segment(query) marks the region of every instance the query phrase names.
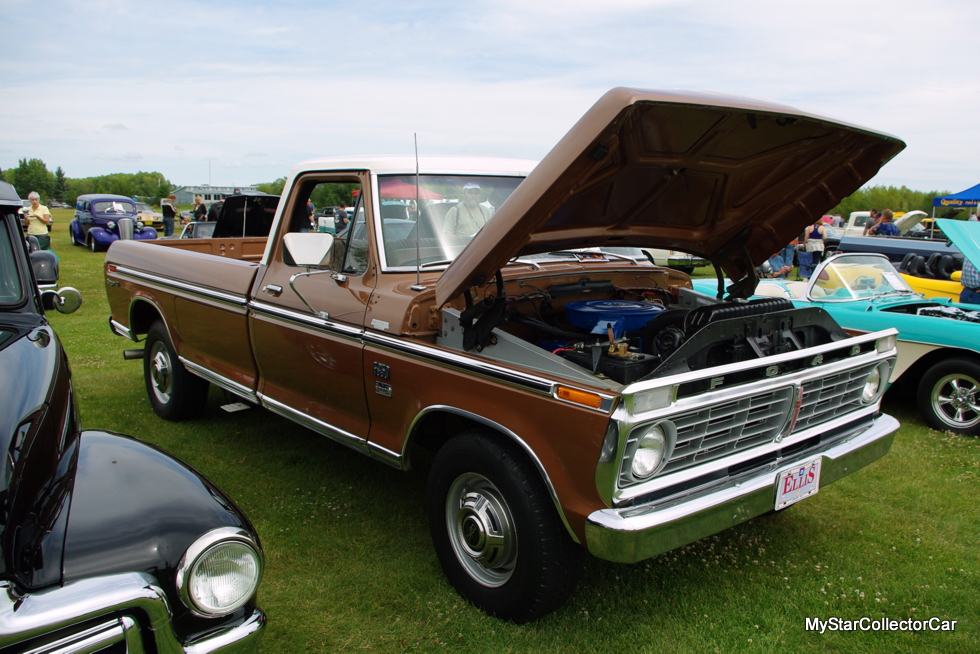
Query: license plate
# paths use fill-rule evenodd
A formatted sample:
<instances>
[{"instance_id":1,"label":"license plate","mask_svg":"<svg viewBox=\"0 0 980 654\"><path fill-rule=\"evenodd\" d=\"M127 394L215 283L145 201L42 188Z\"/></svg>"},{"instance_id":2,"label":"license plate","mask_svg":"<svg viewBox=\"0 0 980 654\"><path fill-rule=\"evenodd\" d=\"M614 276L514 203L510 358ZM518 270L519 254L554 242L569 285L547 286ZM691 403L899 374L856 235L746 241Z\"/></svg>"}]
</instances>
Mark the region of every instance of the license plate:
<instances>
[{"instance_id":1,"label":"license plate","mask_svg":"<svg viewBox=\"0 0 980 654\"><path fill-rule=\"evenodd\" d=\"M777 489L775 501L775 510L779 510L810 496L818 493L822 458L818 458L803 463L779 474L777 481Z\"/></svg>"}]
</instances>

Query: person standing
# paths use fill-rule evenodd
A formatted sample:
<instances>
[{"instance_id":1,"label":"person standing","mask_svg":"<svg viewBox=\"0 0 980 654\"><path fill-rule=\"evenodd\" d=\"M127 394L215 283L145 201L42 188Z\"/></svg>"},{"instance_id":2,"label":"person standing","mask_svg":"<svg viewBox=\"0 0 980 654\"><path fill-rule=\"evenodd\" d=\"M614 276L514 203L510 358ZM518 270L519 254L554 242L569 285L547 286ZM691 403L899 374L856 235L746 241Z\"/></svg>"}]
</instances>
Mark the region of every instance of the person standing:
<instances>
[{"instance_id":1,"label":"person standing","mask_svg":"<svg viewBox=\"0 0 980 654\"><path fill-rule=\"evenodd\" d=\"M804 249L807 256L801 257L800 270L800 276L805 279L809 279L812 275L816 267L822 259L825 249L825 244L827 232L825 224L821 218L818 218L811 227L807 228L804 239Z\"/></svg>"},{"instance_id":2,"label":"person standing","mask_svg":"<svg viewBox=\"0 0 980 654\"><path fill-rule=\"evenodd\" d=\"M177 215L176 206L176 195L172 193L165 199L161 200L161 209L163 214L164 232L164 236L172 236L174 232L175 219Z\"/></svg>"},{"instance_id":3,"label":"person standing","mask_svg":"<svg viewBox=\"0 0 980 654\"><path fill-rule=\"evenodd\" d=\"M880 214L876 208L872 208L870 211L870 215L866 222L864 226L863 235L869 235L871 232L877 225L880 219Z\"/></svg>"},{"instance_id":4,"label":"person standing","mask_svg":"<svg viewBox=\"0 0 980 654\"><path fill-rule=\"evenodd\" d=\"M339 205L334 212L335 231L339 234L346 228L349 222L349 216L347 210L347 206L345 202L341 201Z\"/></svg>"},{"instance_id":5,"label":"person standing","mask_svg":"<svg viewBox=\"0 0 980 654\"><path fill-rule=\"evenodd\" d=\"M482 189L478 184L471 182L464 185L463 190L463 196L460 202L449 209L444 220L444 233L452 235L471 236L478 232L489 220L491 216L490 210L477 202Z\"/></svg>"},{"instance_id":6,"label":"person standing","mask_svg":"<svg viewBox=\"0 0 980 654\"><path fill-rule=\"evenodd\" d=\"M203 201L203 197L200 195L195 195L193 211L193 220L198 221L207 221L207 208Z\"/></svg>"},{"instance_id":7,"label":"person standing","mask_svg":"<svg viewBox=\"0 0 980 654\"><path fill-rule=\"evenodd\" d=\"M963 287L959 299L959 303L980 304L980 273L975 266L971 263L969 259L964 259L960 281Z\"/></svg>"},{"instance_id":8,"label":"person standing","mask_svg":"<svg viewBox=\"0 0 980 654\"><path fill-rule=\"evenodd\" d=\"M52 219L49 209L45 206L40 204L40 197L37 192L33 191L27 196L32 206L25 215L28 227L27 234L36 237L38 241L40 249L45 250L50 249L50 239L48 228Z\"/></svg>"}]
</instances>

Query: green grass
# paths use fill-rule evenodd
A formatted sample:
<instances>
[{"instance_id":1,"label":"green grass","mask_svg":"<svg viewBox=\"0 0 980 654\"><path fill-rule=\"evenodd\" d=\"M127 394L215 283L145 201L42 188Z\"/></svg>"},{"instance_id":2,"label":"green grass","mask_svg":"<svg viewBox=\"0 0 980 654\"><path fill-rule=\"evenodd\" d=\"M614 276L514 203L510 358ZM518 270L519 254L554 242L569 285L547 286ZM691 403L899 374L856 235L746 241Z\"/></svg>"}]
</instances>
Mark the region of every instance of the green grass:
<instances>
[{"instance_id":1,"label":"green grass","mask_svg":"<svg viewBox=\"0 0 980 654\"><path fill-rule=\"evenodd\" d=\"M50 316L70 356L84 426L128 433L162 446L206 473L234 498L252 519L264 543L267 566L259 601L271 619L262 651L280 653L352 651L393 652L479 651L492 652L800 652L975 652L980 638L980 523L977 506L980 483L980 441L926 429L908 399L888 396L884 407L904 423L890 455L781 513L744 524L705 540L636 565L614 564L588 557L579 589L561 610L535 623L519 627L490 618L463 602L444 579L431 547L424 511L425 473L395 471L257 408L232 415L221 411L222 393L212 388L206 418L176 425L156 418L146 398L140 361L123 361L121 351L134 345L109 333L100 255L67 244L71 211L55 210L54 248L61 258L61 283L81 289L85 302L77 314ZM955 633L804 632L804 617L940 618L958 620Z\"/></svg>"}]
</instances>

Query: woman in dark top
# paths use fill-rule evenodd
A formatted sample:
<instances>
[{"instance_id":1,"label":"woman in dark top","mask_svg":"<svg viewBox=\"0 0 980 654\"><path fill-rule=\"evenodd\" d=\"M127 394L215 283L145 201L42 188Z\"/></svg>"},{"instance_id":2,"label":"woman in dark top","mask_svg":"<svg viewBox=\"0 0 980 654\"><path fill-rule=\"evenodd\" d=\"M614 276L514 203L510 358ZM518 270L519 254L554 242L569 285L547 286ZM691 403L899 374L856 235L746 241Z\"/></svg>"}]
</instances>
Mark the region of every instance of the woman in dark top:
<instances>
[{"instance_id":1,"label":"woman in dark top","mask_svg":"<svg viewBox=\"0 0 980 654\"><path fill-rule=\"evenodd\" d=\"M207 221L207 208L203 203L203 197L200 195L196 195L194 200L193 215L195 221Z\"/></svg>"}]
</instances>

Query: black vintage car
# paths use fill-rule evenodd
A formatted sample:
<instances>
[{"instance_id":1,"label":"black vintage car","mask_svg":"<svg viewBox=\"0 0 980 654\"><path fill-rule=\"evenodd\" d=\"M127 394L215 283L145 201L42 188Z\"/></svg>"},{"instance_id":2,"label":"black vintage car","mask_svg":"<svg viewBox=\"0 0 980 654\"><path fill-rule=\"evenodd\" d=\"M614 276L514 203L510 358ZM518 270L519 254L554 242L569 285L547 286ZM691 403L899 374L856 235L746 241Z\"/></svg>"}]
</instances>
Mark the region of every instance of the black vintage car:
<instances>
[{"instance_id":1,"label":"black vintage car","mask_svg":"<svg viewBox=\"0 0 980 654\"><path fill-rule=\"evenodd\" d=\"M64 653L207 652L255 652L266 620L255 601L263 563L258 537L245 515L209 479L163 451L125 435L80 429L67 358L59 340L45 318L42 294L35 282L16 214L21 204L12 186L0 181L0 447L4 453L0 469L0 652ZM52 297L49 303L63 311L78 307L71 293Z\"/></svg>"}]
</instances>

